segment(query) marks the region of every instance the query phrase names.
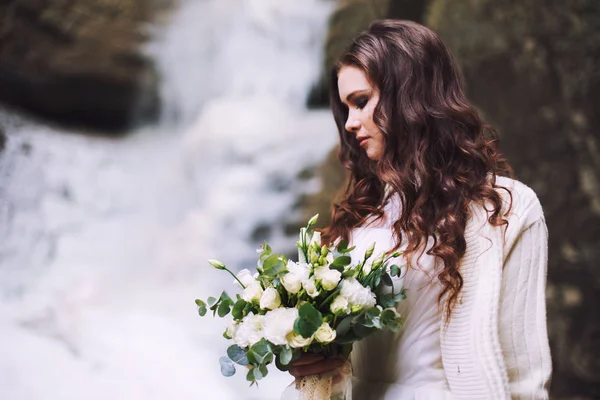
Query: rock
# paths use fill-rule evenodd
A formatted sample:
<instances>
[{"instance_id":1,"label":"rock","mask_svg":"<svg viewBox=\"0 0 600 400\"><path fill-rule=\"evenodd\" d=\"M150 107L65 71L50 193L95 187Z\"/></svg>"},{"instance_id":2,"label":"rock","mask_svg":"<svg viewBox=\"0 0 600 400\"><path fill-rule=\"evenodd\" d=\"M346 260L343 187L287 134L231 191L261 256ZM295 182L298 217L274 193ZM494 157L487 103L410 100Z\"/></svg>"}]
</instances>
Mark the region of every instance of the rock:
<instances>
[{"instance_id":1,"label":"rock","mask_svg":"<svg viewBox=\"0 0 600 400\"><path fill-rule=\"evenodd\" d=\"M597 263L600 258L600 114L600 4L593 0L557 2L542 7L534 0L516 2L507 0L453 1L438 0L429 2L424 22L439 33L455 54L464 73L470 99L502 136L501 148L513 167L517 178L533 188L542 202L549 230L548 319L554 370L550 396L562 399L596 399L600 392L600 369L597 355L600 351L600 325L597 321L595 305L600 304L600 270ZM338 178L335 183L326 183L318 201L310 199L308 203L314 205L306 215L321 212L322 222L329 211L329 203L344 181ZM338 173L339 163L331 156L323 166L322 173ZM357 31L369 23L362 21Z\"/></svg>"},{"instance_id":2,"label":"rock","mask_svg":"<svg viewBox=\"0 0 600 400\"><path fill-rule=\"evenodd\" d=\"M431 2L427 21L429 26L438 31L456 55L464 71L470 97L502 135L501 147L512 165L518 178L535 190L543 204L550 235L548 318L554 365L552 395L561 398L592 399L600 394L600 371L596 355L600 352L600 333L595 307L600 301L597 289L600 283L600 247L597 242L600 235L600 84L600 4L593 0L551 3L541 7L539 2L531 0L516 2L505 0L471 1L463 0L450 3L440 0ZM571 297L573 287L577 288L577 302Z\"/></svg>"},{"instance_id":3,"label":"rock","mask_svg":"<svg viewBox=\"0 0 600 400\"><path fill-rule=\"evenodd\" d=\"M0 101L65 124L75 124L106 130L121 131L140 123L157 117L159 106L158 91L158 76L152 61L140 52L149 36L144 30L152 21L164 14L170 6L171 0L153 1L141 0L8 0L0 4L0 17L5 23L0 34Z\"/></svg>"}]
</instances>

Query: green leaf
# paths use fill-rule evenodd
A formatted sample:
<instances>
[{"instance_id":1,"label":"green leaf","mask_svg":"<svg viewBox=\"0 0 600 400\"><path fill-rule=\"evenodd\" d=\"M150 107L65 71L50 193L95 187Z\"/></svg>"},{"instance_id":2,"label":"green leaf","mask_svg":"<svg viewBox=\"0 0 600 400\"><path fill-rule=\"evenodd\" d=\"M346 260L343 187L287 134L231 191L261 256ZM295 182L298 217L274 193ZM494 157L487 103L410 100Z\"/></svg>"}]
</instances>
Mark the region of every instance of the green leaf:
<instances>
[{"instance_id":1,"label":"green leaf","mask_svg":"<svg viewBox=\"0 0 600 400\"><path fill-rule=\"evenodd\" d=\"M258 370L254 367L250 368L246 376L246 380L251 382L253 383L257 380L258 380L255 375L255 370Z\"/></svg>"},{"instance_id":2,"label":"green leaf","mask_svg":"<svg viewBox=\"0 0 600 400\"><path fill-rule=\"evenodd\" d=\"M380 321L381 319L381 324L387 328L391 329L392 331L396 331L400 326L403 320L393 309L386 309L382 311Z\"/></svg>"},{"instance_id":3,"label":"green leaf","mask_svg":"<svg viewBox=\"0 0 600 400\"><path fill-rule=\"evenodd\" d=\"M400 276L401 271L400 269L397 265L392 265L390 268L390 272L391 276L401 277Z\"/></svg>"},{"instance_id":4,"label":"green leaf","mask_svg":"<svg viewBox=\"0 0 600 400\"><path fill-rule=\"evenodd\" d=\"M245 351L240 347L237 345L231 345L227 350L227 354L229 358L230 359L234 362L240 365L244 366L248 365L248 359L246 355L246 351Z\"/></svg>"},{"instance_id":5,"label":"green leaf","mask_svg":"<svg viewBox=\"0 0 600 400\"><path fill-rule=\"evenodd\" d=\"M348 316L341 320L341 321L336 328L336 337L344 336L351 328L353 321L354 317L352 316Z\"/></svg>"},{"instance_id":6,"label":"green leaf","mask_svg":"<svg viewBox=\"0 0 600 400\"><path fill-rule=\"evenodd\" d=\"M222 356L219 360L221 368L221 372L225 377L229 377L234 375L236 371L233 363L232 360L225 356Z\"/></svg>"},{"instance_id":7,"label":"green leaf","mask_svg":"<svg viewBox=\"0 0 600 400\"><path fill-rule=\"evenodd\" d=\"M223 300L228 300L232 301L232 300L228 294L224 291L223 291L220 296L220 299L218 300L225 301Z\"/></svg>"},{"instance_id":8,"label":"green leaf","mask_svg":"<svg viewBox=\"0 0 600 400\"><path fill-rule=\"evenodd\" d=\"M223 317L227 315L231 310L231 308L232 300L230 299L228 300L222 301L219 306L217 312L219 316L219 317Z\"/></svg>"},{"instance_id":9,"label":"green leaf","mask_svg":"<svg viewBox=\"0 0 600 400\"><path fill-rule=\"evenodd\" d=\"M363 338L367 336L377 329L370 327L365 326L361 323L357 323L353 325L352 330L355 335L361 338Z\"/></svg>"},{"instance_id":10,"label":"green leaf","mask_svg":"<svg viewBox=\"0 0 600 400\"><path fill-rule=\"evenodd\" d=\"M345 279L351 278L355 273L356 272L355 268L349 268L349 269L342 272L342 278Z\"/></svg>"},{"instance_id":11,"label":"green leaf","mask_svg":"<svg viewBox=\"0 0 600 400\"><path fill-rule=\"evenodd\" d=\"M285 263L280 259L280 255L276 254L272 254L264 260L263 265L264 270L264 274L269 277L276 277L284 274L287 270Z\"/></svg>"},{"instance_id":12,"label":"green leaf","mask_svg":"<svg viewBox=\"0 0 600 400\"><path fill-rule=\"evenodd\" d=\"M260 378L263 378L267 376L268 375L268 371L267 366L266 364L262 364L258 367L262 377Z\"/></svg>"},{"instance_id":13,"label":"green leaf","mask_svg":"<svg viewBox=\"0 0 600 400\"><path fill-rule=\"evenodd\" d=\"M246 353L247 358L250 364L257 364L259 363L255 357L253 352L252 349L248 349Z\"/></svg>"},{"instance_id":14,"label":"green leaf","mask_svg":"<svg viewBox=\"0 0 600 400\"><path fill-rule=\"evenodd\" d=\"M281 364L286 366L291 362L293 354L293 352L291 348L286 346L282 349L279 357Z\"/></svg>"},{"instance_id":15,"label":"green leaf","mask_svg":"<svg viewBox=\"0 0 600 400\"><path fill-rule=\"evenodd\" d=\"M308 303L304 303L298 310L299 315L294 324L294 332L301 335L305 338L308 338L312 336L322 324L322 315L312 304Z\"/></svg>"},{"instance_id":16,"label":"green leaf","mask_svg":"<svg viewBox=\"0 0 600 400\"><path fill-rule=\"evenodd\" d=\"M393 293L385 293L380 296L379 300L379 304L384 308L393 307L402 299L404 295L402 293L394 295ZM400 300L396 298L401 297Z\"/></svg>"},{"instance_id":17,"label":"green leaf","mask_svg":"<svg viewBox=\"0 0 600 400\"><path fill-rule=\"evenodd\" d=\"M360 337L355 334L351 331L345 335L340 337L336 337L335 342L339 344L350 344L357 341L362 339L362 337Z\"/></svg>"},{"instance_id":18,"label":"green leaf","mask_svg":"<svg viewBox=\"0 0 600 400\"><path fill-rule=\"evenodd\" d=\"M241 320L246 314L244 314L244 310L247 304L248 304L245 300L241 299L234 304L232 311L232 314L233 318L237 320Z\"/></svg>"},{"instance_id":19,"label":"green leaf","mask_svg":"<svg viewBox=\"0 0 600 400\"><path fill-rule=\"evenodd\" d=\"M339 253L344 253L348 246L348 242L345 240L341 240L336 249Z\"/></svg>"},{"instance_id":20,"label":"green leaf","mask_svg":"<svg viewBox=\"0 0 600 400\"><path fill-rule=\"evenodd\" d=\"M211 296L212 297L208 297L207 302L209 306L210 306L214 305L217 300L217 299Z\"/></svg>"},{"instance_id":21,"label":"green leaf","mask_svg":"<svg viewBox=\"0 0 600 400\"><path fill-rule=\"evenodd\" d=\"M259 364L267 363L272 361L273 356L272 347L268 341L263 338L258 342L251 347L253 354L254 358L257 362Z\"/></svg>"},{"instance_id":22,"label":"green leaf","mask_svg":"<svg viewBox=\"0 0 600 400\"><path fill-rule=\"evenodd\" d=\"M342 267L350 264L351 262L351 257L349 256L341 256L339 257L335 258L332 264L334 266L340 266Z\"/></svg>"},{"instance_id":23,"label":"green leaf","mask_svg":"<svg viewBox=\"0 0 600 400\"><path fill-rule=\"evenodd\" d=\"M195 300L195 301L198 307L198 312L200 316L202 316L206 315L207 309L206 305L202 300L198 299Z\"/></svg>"},{"instance_id":24,"label":"green leaf","mask_svg":"<svg viewBox=\"0 0 600 400\"><path fill-rule=\"evenodd\" d=\"M383 273L381 276L382 280L384 284L385 285L390 287L393 286L393 282L391 278L388 273Z\"/></svg>"}]
</instances>

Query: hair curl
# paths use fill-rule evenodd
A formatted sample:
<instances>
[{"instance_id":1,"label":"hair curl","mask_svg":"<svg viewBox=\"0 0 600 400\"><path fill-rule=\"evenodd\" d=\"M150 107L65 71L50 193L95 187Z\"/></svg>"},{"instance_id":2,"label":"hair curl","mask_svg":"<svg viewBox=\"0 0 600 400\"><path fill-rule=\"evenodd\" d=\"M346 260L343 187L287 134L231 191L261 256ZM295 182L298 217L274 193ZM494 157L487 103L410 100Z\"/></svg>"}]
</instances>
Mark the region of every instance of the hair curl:
<instances>
[{"instance_id":1,"label":"hair curl","mask_svg":"<svg viewBox=\"0 0 600 400\"><path fill-rule=\"evenodd\" d=\"M465 230L471 202L478 202L490 212L488 221L495 226L508 225L502 210L502 199L495 184L497 175L513 175L510 167L499 151L496 131L482 120L477 111L466 99L462 76L451 54L438 35L426 27L410 21L382 20L373 22L367 31L359 34L334 67L331 74L330 103L340 136L339 160L351 174L343 199L332 207L332 223L321 232L326 243L339 238L348 239L353 228L363 225L370 216L382 218L387 186L401 197L402 209L400 218L392 224L397 250L405 237L407 246L404 252L409 266L414 266L427 247L428 238L433 238L433 244L426 253L443 260L443 268L435 273L444 286L438 301L448 294L446 311L449 318L464 283L458 265L466 250ZM381 160L371 161L359 145L354 134L344 129L349 109L340 100L338 90L338 73L344 65L360 68L381 94L373 113L374 122L384 136L385 147Z\"/></svg>"}]
</instances>

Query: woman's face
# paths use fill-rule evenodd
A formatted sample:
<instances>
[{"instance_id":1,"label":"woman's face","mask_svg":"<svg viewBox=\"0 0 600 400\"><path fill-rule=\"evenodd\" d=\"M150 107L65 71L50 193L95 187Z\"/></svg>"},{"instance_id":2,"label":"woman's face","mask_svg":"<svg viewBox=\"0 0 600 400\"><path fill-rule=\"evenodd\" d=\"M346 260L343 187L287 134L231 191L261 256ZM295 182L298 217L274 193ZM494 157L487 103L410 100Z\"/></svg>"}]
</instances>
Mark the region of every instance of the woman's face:
<instances>
[{"instance_id":1,"label":"woman's face","mask_svg":"<svg viewBox=\"0 0 600 400\"><path fill-rule=\"evenodd\" d=\"M362 70L352 66L343 66L338 73L338 91L341 100L348 108L348 118L344 127L348 132L353 133L361 148L365 150L368 157L373 160L379 160L383 156L385 143L383 135L373 121L373 112L379 100L379 90L370 83Z\"/></svg>"}]
</instances>

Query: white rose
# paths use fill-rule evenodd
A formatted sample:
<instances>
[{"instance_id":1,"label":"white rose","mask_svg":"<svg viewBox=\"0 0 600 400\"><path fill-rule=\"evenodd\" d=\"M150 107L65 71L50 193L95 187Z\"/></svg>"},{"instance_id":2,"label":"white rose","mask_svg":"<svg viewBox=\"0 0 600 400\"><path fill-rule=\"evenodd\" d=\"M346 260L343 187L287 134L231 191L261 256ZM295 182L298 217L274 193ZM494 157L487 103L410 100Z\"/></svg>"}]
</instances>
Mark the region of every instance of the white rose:
<instances>
[{"instance_id":1,"label":"white rose","mask_svg":"<svg viewBox=\"0 0 600 400\"><path fill-rule=\"evenodd\" d=\"M275 288L269 287L263 293L260 299L260 309L266 309L273 310L281 306L281 299L279 294Z\"/></svg>"},{"instance_id":2,"label":"white rose","mask_svg":"<svg viewBox=\"0 0 600 400\"><path fill-rule=\"evenodd\" d=\"M303 263L296 263L292 261L288 261L287 268L289 272L281 277L281 282L287 291L291 294L296 294L300 290L302 286L302 282L308 279L310 272L310 265Z\"/></svg>"},{"instance_id":3,"label":"white rose","mask_svg":"<svg viewBox=\"0 0 600 400\"><path fill-rule=\"evenodd\" d=\"M317 341L321 343L326 344L332 342L336 337L336 331L332 329L328 323L324 322L318 329L315 333L314 336Z\"/></svg>"},{"instance_id":4,"label":"white rose","mask_svg":"<svg viewBox=\"0 0 600 400\"><path fill-rule=\"evenodd\" d=\"M252 284L255 280L252 276L251 272L247 269L241 269L236 276L239 281L246 287ZM235 282L239 287L239 282L236 280L234 280L234 284Z\"/></svg>"},{"instance_id":5,"label":"white rose","mask_svg":"<svg viewBox=\"0 0 600 400\"><path fill-rule=\"evenodd\" d=\"M266 339L275 345L287 345L288 343L286 337L293 332L295 320L298 318L298 310L295 308L278 308L265 314L263 332L265 339Z\"/></svg>"},{"instance_id":6,"label":"white rose","mask_svg":"<svg viewBox=\"0 0 600 400\"><path fill-rule=\"evenodd\" d=\"M349 304L348 299L343 296L339 295L331 302L330 309L334 314L339 315L348 314L350 310L349 308Z\"/></svg>"},{"instance_id":7,"label":"white rose","mask_svg":"<svg viewBox=\"0 0 600 400\"><path fill-rule=\"evenodd\" d=\"M341 278L341 272L333 269L329 269L326 265L315 269L315 276L317 280L321 281L321 284L325 290L333 290L338 284Z\"/></svg>"},{"instance_id":8,"label":"white rose","mask_svg":"<svg viewBox=\"0 0 600 400\"><path fill-rule=\"evenodd\" d=\"M292 332L287 335L287 337L288 345L293 348L301 348L307 346L311 344L313 340L312 336L308 338L304 338L302 335L298 335L293 332Z\"/></svg>"},{"instance_id":9,"label":"white rose","mask_svg":"<svg viewBox=\"0 0 600 400\"><path fill-rule=\"evenodd\" d=\"M340 295L348 299L349 304L350 302L350 307L358 306L359 307L370 307L376 305L376 297L374 293L368 288L363 286L354 278L350 278L343 281L341 290Z\"/></svg>"},{"instance_id":10,"label":"white rose","mask_svg":"<svg viewBox=\"0 0 600 400\"><path fill-rule=\"evenodd\" d=\"M317 297L320 293L320 292L317 288L315 282L314 277L312 277L302 283L303 286L308 295L313 298Z\"/></svg>"},{"instance_id":11,"label":"white rose","mask_svg":"<svg viewBox=\"0 0 600 400\"><path fill-rule=\"evenodd\" d=\"M234 343L241 347L249 347L260 341L263 337L263 332L264 316L260 315L248 314L239 325L233 336Z\"/></svg>"},{"instance_id":12,"label":"white rose","mask_svg":"<svg viewBox=\"0 0 600 400\"><path fill-rule=\"evenodd\" d=\"M263 293L263 289L258 281L254 281L246 287L243 291L241 296L246 302L259 301L261 298Z\"/></svg>"}]
</instances>

